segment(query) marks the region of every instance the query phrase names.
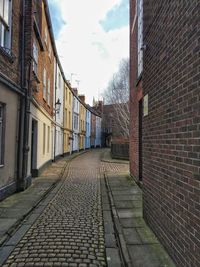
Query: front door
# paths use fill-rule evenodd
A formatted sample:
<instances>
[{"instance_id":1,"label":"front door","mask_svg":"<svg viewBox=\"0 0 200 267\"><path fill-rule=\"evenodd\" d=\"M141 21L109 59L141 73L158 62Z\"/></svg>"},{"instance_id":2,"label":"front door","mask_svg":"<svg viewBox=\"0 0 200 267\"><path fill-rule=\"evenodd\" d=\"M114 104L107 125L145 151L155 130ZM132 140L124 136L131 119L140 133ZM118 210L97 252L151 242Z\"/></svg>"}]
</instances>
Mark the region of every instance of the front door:
<instances>
[{"instance_id":1,"label":"front door","mask_svg":"<svg viewBox=\"0 0 200 267\"><path fill-rule=\"evenodd\" d=\"M35 177L34 172L37 168L37 147L38 131L38 122L36 120L32 119L32 130L31 147L31 173L34 178L34 175Z\"/></svg>"}]
</instances>

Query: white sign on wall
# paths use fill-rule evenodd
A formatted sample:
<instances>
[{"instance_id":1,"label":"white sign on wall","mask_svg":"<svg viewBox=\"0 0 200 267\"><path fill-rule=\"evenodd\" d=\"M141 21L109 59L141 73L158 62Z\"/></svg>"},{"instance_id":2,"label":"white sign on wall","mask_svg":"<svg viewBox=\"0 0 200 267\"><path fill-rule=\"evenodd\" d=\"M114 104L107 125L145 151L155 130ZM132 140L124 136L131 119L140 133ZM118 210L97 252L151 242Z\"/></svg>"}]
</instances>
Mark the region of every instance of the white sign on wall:
<instances>
[{"instance_id":1,"label":"white sign on wall","mask_svg":"<svg viewBox=\"0 0 200 267\"><path fill-rule=\"evenodd\" d=\"M143 99L143 115L146 116L148 115L148 94L146 94Z\"/></svg>"}]
</instances>

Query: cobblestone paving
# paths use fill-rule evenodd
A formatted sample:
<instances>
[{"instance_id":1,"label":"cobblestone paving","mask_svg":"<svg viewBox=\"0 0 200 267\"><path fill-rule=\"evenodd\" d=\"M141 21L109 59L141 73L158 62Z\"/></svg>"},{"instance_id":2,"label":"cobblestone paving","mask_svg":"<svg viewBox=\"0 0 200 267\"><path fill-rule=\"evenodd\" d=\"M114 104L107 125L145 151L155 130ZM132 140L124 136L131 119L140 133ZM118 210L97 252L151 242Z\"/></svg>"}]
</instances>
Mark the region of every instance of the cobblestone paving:
<instances>
[{"instance_id":1,"label":"cobblestone paving","mask_svg":"<svg viewBox=\"0 0 200 267\"><path fill-rule=\"evenodd\" d=\"M47 206L43 213L21 240L4 265L4 267L41 266L77 266L81 267L106 266L103 225L101 206L99 175L100 159L100 151L92 151L77 158L70 163L68 174L61 188L55 198Z\"/></svg>"}]
</instances>

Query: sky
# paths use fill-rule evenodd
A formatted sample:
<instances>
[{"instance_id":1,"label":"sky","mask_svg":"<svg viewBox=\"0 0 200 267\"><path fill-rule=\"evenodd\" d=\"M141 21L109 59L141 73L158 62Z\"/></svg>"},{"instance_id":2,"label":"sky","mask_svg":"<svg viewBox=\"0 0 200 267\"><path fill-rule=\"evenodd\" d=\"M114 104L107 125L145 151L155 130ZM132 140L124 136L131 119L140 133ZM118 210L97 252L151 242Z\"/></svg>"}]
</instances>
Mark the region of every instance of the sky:
<instances>
[{"instance_id":1,"label":"sky","mask_svg":"<svg viewBox=\"0 0 200 267\"><path fill-rule=\"evenodd\" d=\"M114 73L118 70L120 59L129 57L129 0L48 0L57 48L59 57L67 80L71 81L72 87L78 87L80 94L85 94L87 103L92 104L93 97L97 100L102 99L102 95Z\"/></svg>"}]
</instances>

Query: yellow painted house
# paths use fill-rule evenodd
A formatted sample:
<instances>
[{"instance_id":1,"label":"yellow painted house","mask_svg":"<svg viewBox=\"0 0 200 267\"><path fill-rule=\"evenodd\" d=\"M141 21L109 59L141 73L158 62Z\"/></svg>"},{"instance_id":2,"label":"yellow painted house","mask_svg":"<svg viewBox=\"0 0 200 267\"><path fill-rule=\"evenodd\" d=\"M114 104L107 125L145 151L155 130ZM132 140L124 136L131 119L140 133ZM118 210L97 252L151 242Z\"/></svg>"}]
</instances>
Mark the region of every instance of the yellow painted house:
<instances>
[{"instance_id":1,"label":"yellow painted house","mask_svg":"<svg viewBox=\"0 0 200 267\"><path fill-rule=\"evenodd\" d=\"M79 96L80 100L81 100L80 104L79 113L79 149L81 150L85 149L85 144L86 128L86 109L84 105L85 101L85 96Z\"/></svg>"},{"instance_id":2,"label":"yellow painted house","mask_svg":"<svg viewBox=\"0 0 200 267\"><path fill-rule=\"evenodd\" d=\"M72 118L73 96L70 86L66 83L65 82L64 95L64 154L71 154L72 150L72 133L73 135L72 126Z\"/></svg>"}]
</instances>

